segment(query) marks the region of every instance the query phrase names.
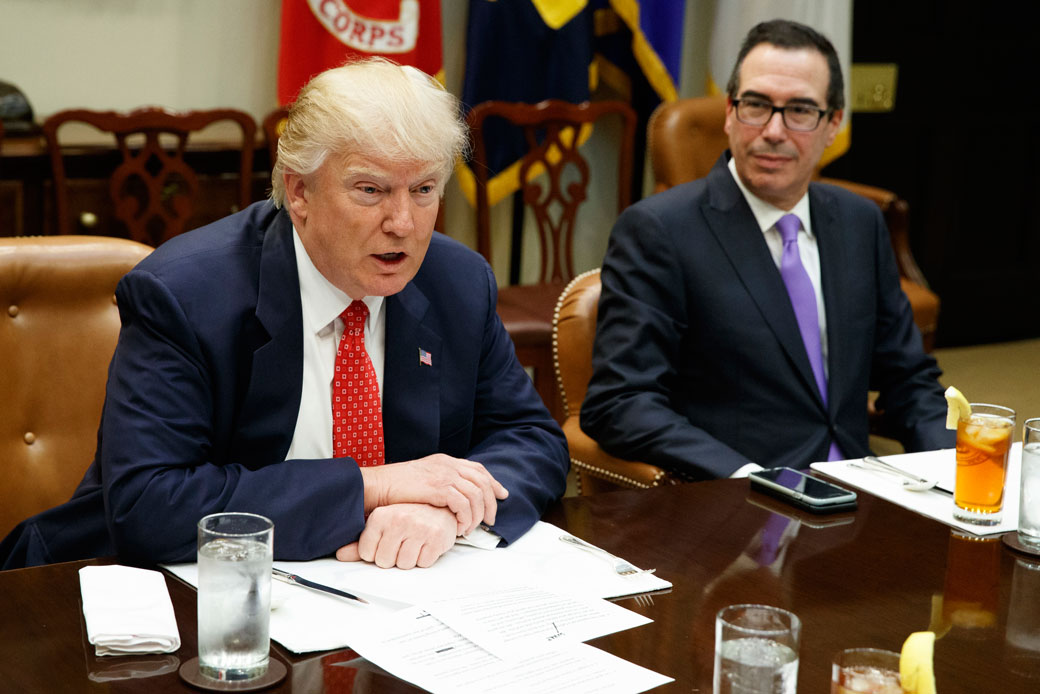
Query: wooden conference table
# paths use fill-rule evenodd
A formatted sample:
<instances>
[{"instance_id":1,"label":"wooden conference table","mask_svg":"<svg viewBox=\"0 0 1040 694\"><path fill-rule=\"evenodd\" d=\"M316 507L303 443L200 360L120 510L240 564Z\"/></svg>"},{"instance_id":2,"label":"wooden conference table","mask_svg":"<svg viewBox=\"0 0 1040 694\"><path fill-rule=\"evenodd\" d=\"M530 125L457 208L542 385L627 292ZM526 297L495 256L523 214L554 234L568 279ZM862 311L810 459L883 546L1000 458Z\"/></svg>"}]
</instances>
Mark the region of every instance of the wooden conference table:
<instances>
[{"instance_id":1,"label":"wooden conference table","mask_svg":"<svg viewBox=\"0 0 1040 694\"><path fill-rule=\"evenodd\" d=\"M831 657L841 648L872 647L898 651L908 633L935 627L943 635L936 641L935 666L940 694L1010 694L1040 691L1040 559L1015 554L997 539L974 540L952 533L951 528L864 493L857 512L829 517L806 515L749 490L747 480L724 480L673 487L564 499L548 512L544 519L649 569L675 585L670 592L654 595L652 605L625 598L620 604L651 617L654 623L591 641L592 645L676 679L654 692L712 692L714 614L725 605L746 602L780 605L794 611L803 621L798 692L802 694L828 693ZM16 692L197 692L178 678L177 667L197 654L195 591L171 576L167 578L182 638L181 650L168 656L96 657L85 636L76 570L88 562L78 562L0 573L0 690ZM289 665L289 676L271 692L410 692L416 689L367 664L358 668L328 667L332 662L354 659L351 651L296 656L273 644L273 655ZM765 535L782 538L779 543L762 542Z\"/></svg>"}]
</instances>

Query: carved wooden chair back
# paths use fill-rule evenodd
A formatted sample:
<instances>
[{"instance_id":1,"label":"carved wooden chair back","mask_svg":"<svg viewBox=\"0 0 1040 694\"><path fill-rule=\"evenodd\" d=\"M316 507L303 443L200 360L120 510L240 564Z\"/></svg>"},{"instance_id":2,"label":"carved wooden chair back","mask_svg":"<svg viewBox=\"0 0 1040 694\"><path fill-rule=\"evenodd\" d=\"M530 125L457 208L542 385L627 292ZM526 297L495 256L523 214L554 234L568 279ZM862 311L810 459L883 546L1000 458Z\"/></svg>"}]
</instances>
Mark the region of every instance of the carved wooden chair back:
<instances>
[{"instance_id":1,"label":"carved wooden chair back","mask_svg":"<svg viewBox=\"0 0 1040 694\"><path fill-rule=\"evenodd\" d=\"M146 107L127 113L78 109L58 112L44 122L43 127L51 161L55 192L57 229L59 233L74 233L69 200L69 178L64 159L65 148L59 138L59 129L71 122L85 123L115 138L118 154L118 162L109 180L109 192L116 219L125 225L127 238L155 246L186 230L201 193L198 176L185 157L189 137L210 125L223 121L230 122L240 137L237 172L238 178L237 205L240 210L252 202L252 169L257 126L250 114L234 109L201 110L178 113L155 107ZM100 230L114 236L124 235L114 230Z\"/></svg>"},{"instance_id":2,"label":"carved wooden chair back","mask_svg":"<svg viewBox=\"0 0 1040 694\"><path fill-rule=\"evenodd\" d=\"M578 209L586 199L590 178L589 162L579 149L582 129L612 115L620 117L622 125L621 138L618 144L617 207L619 213L630 204L631 196L632 158L636 124L636 114L626 103L617 101L588 102L577 104L556 100L548 100L536 104L490 101L479 104L471 110L468 118L473 140L473 165L476 181L478 251L491 262L490 200L488 194L488 149L485 134L488 119L500 118L522 129L526 150L519 164L519 177L525 205L531 210L536 221L540 252L539 282L546 283L567 281L574 275L572 238Z\"/></svg>"},{"instance_id":3,"label":"carved wooden chair back","mask_svg":"<svg viewBox=\"0 0 1040 694\"><path fill-rule=\"evenodd\" d=\"M262 122L262 128L270 157L269 161L272 169L277 158L278 148L278 141L284 126L288 113L288 109L283 107L276 109L265 116Z\"/></svg>"}]
</instances>

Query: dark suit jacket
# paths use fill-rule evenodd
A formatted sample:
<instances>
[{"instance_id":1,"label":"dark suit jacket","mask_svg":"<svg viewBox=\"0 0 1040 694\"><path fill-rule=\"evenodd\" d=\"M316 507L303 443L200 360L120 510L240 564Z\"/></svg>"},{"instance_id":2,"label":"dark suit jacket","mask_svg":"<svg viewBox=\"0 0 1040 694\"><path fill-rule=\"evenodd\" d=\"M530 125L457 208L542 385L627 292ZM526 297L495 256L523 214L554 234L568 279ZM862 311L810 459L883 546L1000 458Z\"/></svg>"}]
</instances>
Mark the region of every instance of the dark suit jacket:
<instances>
[{"instance_id":1,"label":"dark suit jacket","mask_svg":"<svg viewBox=\"0 0 1040 694\"><path fill-rule=\"evenodd\" d=\"M129 561L185 561L195 557L196 523L205 514L226 510L256 512L272 518L277 559L307 559L325 555L356 539L364 526L362 481L357 465L349 459L283 461L296 426L302 382L302 313L290 218L269 203L258 203L237 214L167 242L122 279L117 290L122 327L110 370L95 460L70 503L24 522L5 542L0 557L11 554L10 563L40 563L115 552ZM516 359L513 344L496 316L496 284L490 267L473 251L436 233L420 271L401 293L386 298L386 347L383 394L385 449L388 462L404 461L439 452L480 461L511 493L500 505L495 531L510 542L538 520L546 504L564 492L568 460L565 441ZM432 355L432 366L419 363L420 347Z\"/></svg>"},{"instance_id":2,"label":"dark suit jacket","mask_svg":"<svg viewBox=\"0 0 1040 694\"><path fill-rule=\"evenodd\" d=\"M819 395L785 286L748 204L727 168L727 151L706 178L681 185L633 205L621 215L614 227L604 262L592 378L581 413L581 427L611 454L654 464L697 478L726 477L746 463L802 468L826 457L832 437L849 458L868 454L867 390L880 390L879 404L909 451L953 446L953 434L944 429L946 407L935 361L924 353L907 299L900 288L894 258L880 210L870 201L832 186L810 184L811 227L818 240L828 339L828 407Z\"/></svg>"}]
</instances>

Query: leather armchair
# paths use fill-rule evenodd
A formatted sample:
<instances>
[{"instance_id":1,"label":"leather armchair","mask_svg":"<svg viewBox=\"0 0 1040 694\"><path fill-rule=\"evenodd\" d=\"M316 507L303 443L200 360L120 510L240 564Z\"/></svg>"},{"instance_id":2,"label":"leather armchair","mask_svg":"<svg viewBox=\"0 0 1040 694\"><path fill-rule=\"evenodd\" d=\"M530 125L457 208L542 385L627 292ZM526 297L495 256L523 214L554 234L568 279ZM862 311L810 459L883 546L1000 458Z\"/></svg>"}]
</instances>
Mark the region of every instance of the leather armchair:
<instances>
[{"instance_id":1,"label":"leather armchair","mask_svg":"<svg viewBox=\"0 0 1040 694\"><path fill-rule=\"evenodd\" d=\"M651 116L648 126L648 143L655 180L655 192L660 192L676 185L706 176L720 155L730 144L724 131L726 96L712 96L683 99L660 105ZM842 179L817 178L821 182L840 186L874 201L882 211L887 225L901 278L901 285L910 302L926 351L934 349L940 300L930 289L910 250L908 227L908 204L891 191Z\"/></svg>"},{"instance_id":2,"label":"leather armchair","mask_svg":"<svg viewBox=\"0 0 1040 694\"><path fill-rule=\"evenodd\" d=\"M562 427L567 439L572 466L576 470L579 494L586 495L606 491L634 488L646 488L677 483L681 481L663 469L647 463L620 459L607 453L580 429L579 413L592 372L591 360L596 327L597 311L600 292L600 272L598 268L576 276L565 288L558 299L554 312L552 347L558 389L562 397L564 416Z\"/></svg>"},{"instance_id":3,"label":"leather armchair","mask_svg":"<svg viewBox=\"0 0 1040 694\"><path fill-rule=\"evenodd\" d=\"M146 245L125 239L86 236L0 238L0 301L5 313L0 321L0 351L5 363L0 372L0 462L4 482L0 487L0 538L22 519L69 499L94 455L108 367L120 327L114 292L118 280L152 250Z\"/></svg>"}]
</instances>

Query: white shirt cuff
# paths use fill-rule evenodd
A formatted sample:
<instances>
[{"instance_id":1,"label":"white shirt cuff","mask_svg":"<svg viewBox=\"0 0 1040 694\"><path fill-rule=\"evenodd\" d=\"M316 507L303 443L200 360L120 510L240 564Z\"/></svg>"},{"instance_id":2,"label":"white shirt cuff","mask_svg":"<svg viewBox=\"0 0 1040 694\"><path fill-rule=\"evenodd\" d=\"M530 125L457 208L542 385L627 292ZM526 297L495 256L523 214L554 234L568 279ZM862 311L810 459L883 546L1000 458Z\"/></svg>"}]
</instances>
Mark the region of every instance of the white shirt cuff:
<instances>
[{"instance_id":1,"label":"white shirt cuff","mask_svg":"<svg viewBox=\"0 0 1040 694\"><path fill-rule=\"evenodd\" d=\"M748 463L738 469L730 475L731 479L743 478L747 477L750 472L756 471L765 469L762 466L755 463Z\"/></svg>"}]
</instances>

